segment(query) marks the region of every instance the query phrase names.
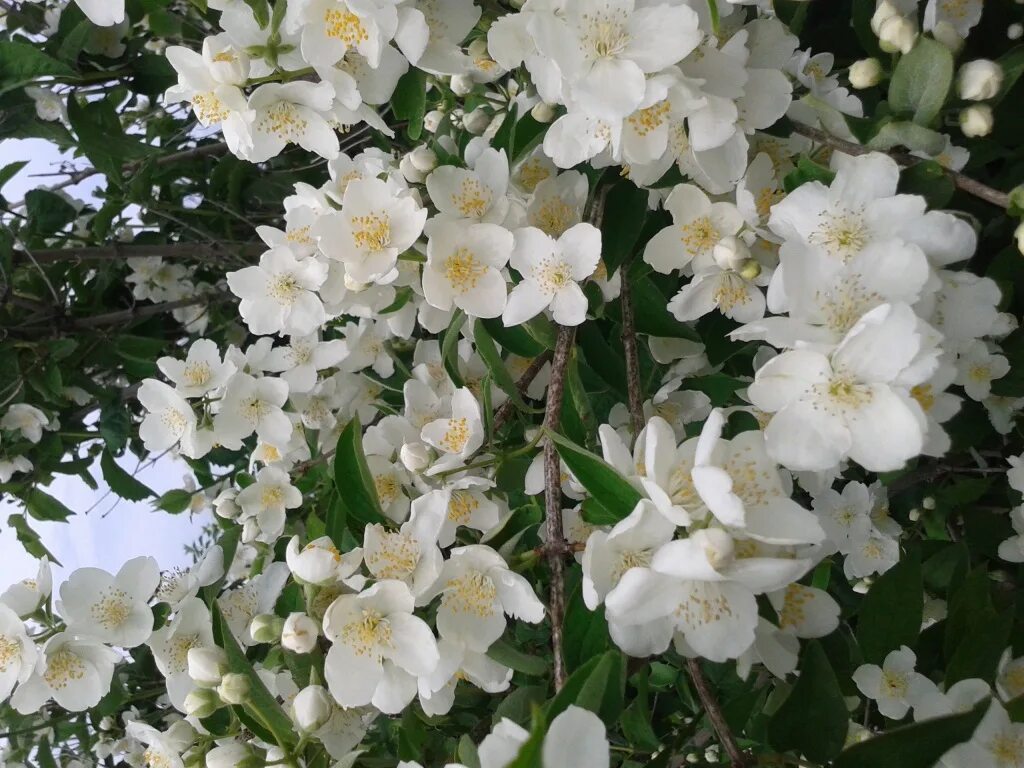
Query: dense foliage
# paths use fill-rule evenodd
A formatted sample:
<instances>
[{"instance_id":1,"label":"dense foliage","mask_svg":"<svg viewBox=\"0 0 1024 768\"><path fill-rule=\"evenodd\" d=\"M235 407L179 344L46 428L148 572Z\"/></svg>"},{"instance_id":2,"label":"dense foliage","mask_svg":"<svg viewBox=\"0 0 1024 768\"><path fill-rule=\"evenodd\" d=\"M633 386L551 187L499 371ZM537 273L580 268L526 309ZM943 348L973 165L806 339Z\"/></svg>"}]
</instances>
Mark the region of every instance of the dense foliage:
<instances>
[{"instance_id":1,"label":"dense foliage","mask_svg":"<svg viewBox=\"0 0 1024 768\"><path fill-rule=\"evenodd\" d=\"M1024 555L1024 329L1024 223L1024 5L1006 0L481 0L0 0L0 138L41 138L66 155L56 175L19 200L0 198L0 493L15 505L7 523L40 566L0 594L0 718L4 764L49 768L125 763L140 768L463 765L472 768L710 764L925 768L1024 767L1024 616L1017 586ZM56 585L35 520L65 520L75 512L45 489L61 473L175 515L213 507L219 531L190 570L165 570L151 557L76 571ZM188 462L190 485L159 496L125 469L128 455L153 459L170 452ZM22 159L0 168L0 186L26 172Z\"/></svg>"}]
</instances>

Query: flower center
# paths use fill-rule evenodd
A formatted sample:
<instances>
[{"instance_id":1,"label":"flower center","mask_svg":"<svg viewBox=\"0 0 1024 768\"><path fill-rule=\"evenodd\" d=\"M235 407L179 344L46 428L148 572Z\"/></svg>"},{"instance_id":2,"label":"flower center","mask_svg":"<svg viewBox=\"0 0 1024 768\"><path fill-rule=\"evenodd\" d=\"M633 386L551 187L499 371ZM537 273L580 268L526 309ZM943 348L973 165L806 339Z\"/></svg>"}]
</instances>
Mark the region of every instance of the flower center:
<instances>
[{"instance_id":1,"label":"flower center","mask_svg":"<svg viewBox=\"0 0 1024 768\"><path fill-rule=\"evenodd\" d=\"M446 278L456 292L462 295L469 290L475 288L478 282L487 272L486 265L477 260L473 252L466 248L459 248L444 261L444 269Z\"/></svg>"},{"instance_id":2,"label":"flower center","mask_svg":"<svg viewBox=\"0 0 1024 768\"><path fill-rule=\"evenodd\" d=\"M355 243L358 248L368 251L380 251L388 247L390 243L390 217L386 214L371 213L364 216L354 216L351 221Z\"/></svg>"},{"instance_id":3,"label":"flower center","mask_svg":"<svg viewBox=\"0 0 1024 768\"><path fill-rule=\"evenodd\" d=\"M392 634L390 624L379 612L371 610L363 610L362 618L346 625L342 632L342 639L357 655L381 658L380 647L390 647L392 643Z\"/></svg>"},{"instance_id":4,"label":"flower center","mask_svg":"<svg viewBox=\"0 0 1024 768\"><path fill-rule=\"evenodd\" d=\"M366 563L369 570L379 579L392 579L405 580L413 573L420 559L420 549L415 539L407 534L396 532L381 534L379 549L364 553Z\"/></svg>"},{"instance_id":5,"label":"flower center","mask_svg":"<svg viewBox=\"0 0 1024 768\"><path fill-rule=\"evenodd\" d=\"M5 635L0 635L0 673L6 672L11 665L21 660L21 644Z\"/></svg>"},{"instance_id":6,"label":"flower center","mask_svg":"<svg viewBox=\"0 0 1024 768\"><path fill-rule=\"evenodd\" d=\"M280 101L269 108L257 125L258 129L262 132L274 135L287 142L294 142L307 131L308 121L302 118L296 105L290 102Z\"/></svg>"},{"instance_id":7,"label":"flower center","mask_svg":"<svg viewBox=\"0 0 1024 768\"><path fill-rule=\"evenodd\" d=\"M630 39L626 25L627 14L623 11L612 13L585 14L583 18L586 26L582 39L582 49L584 53L595 59L612 58L621 54L628 46Z\"/></svg>"},{"instance_id":8,"label":"flower center","mask_svg":"<svg viewBox=\"0 0 1024 768\"><path fill-rule=\"evenodd\" d=\"M268 283L267 292L269 296L284 305L291 305L297 298L301 290L297 280L293 274L289 273L282 273L272 277Z\"/></svg>"},{"instance_id":9,"label":"flower center","mask_svg":"<svg viewBox=\"0 0 1024 768\"><path fill-rule=\"evenodd\" d=\"M455 613L468 613L481 618L494 614L497 590L492 580L482 572L473 571L448 581L442 599L442 604Z\"/></svg>"},{"instance_id":10,"label":"flower center","mask_svg":"<svg viewBox=\"0 0 1024 768\"><path fill-rule=\"evenodd\" d=\"M184 369L183 375L187 383L191 386L203 386L207 384L212 377L212 371L210 365L204 361L200 361L187 364Z\"/></svg>"},{"instance_id":11,"label":"flower center","mask_svg":"<svg viewBox=\"0 0 1024 768\"><path fill-rule=\"evenodd\" d=\"M709 216L701 216L686 224L681 227L682 233L681 240L689 253L697 254L709 251L722 237L712 222Z\"/></svg>"},{"instance_id":12,"label":"flower center","mask_svg":"<svg viewBox=\"0 0 1024 768\"><path fill-rule=\"evenodd\" d=\"M350 47L368 40L369 36L359 17L355 14L347 10L329 9L324 12L324 22L326 35L331 38L340 40Z\"/></svg>"},{"instance_id":13,"label":"flower center","mask_svg":"<svg viewBox=\"0 0 1024 768\"><path fill-rule=\"evenodd\" d=\"M95 621L107 629L114 629L121 626L131 613L131 608L128 596L124 591L117 589L111 589L104 592L99 600L92 605L90 611Z\"/></svg>"},{"instance_id":14,"label":"flower center","mask_svg":"<svg viewBox=\"0 0 1024 768\"><path fill-rule=\"evenodd\" d=\"M198 120L205 126L216 125L228 118L230 111L220 98L210 91L195 94L192 99L192 106Z\"/></svg>"},{"instance_id":15,"label":"flower center","mask_svg":"<svg viewBox=\"0 0 1024 768\"><path fill-rule=\"evenodd\" d=\"M77 655L66 649L60 649L48 659L46 670L43 677L51 689L62 690L72 681L81 680L85 675L86 669L85 665Z\"/></svg>"},{"instance_id":16,"label":"flower center","mask_svg":"<svg viewBox=\"0 0 1024 768\"><path fill-rule=\"evenodd\" d=\"M866 244L868 240L868 230L861 216L853 213L833 213L822 213L822 221L809 238L810 243L822 246L829 255L845 261L860 251Z\"/></svg>"},{"instance_id":17,"label":"flower center","mask_svg":"<svg viewBox=\"0 0 1024 768\"><path fill-rule=\"evenodd\" d=\"M447 451L451 453L460 453L464 450L469 438L469 428L467 418L449 419L449 424L443 438L440 442L442 447Z\"/></svg>"},{"instance_id":18,"label":"flower center","mask_svg":"<svg viewBox=\"0 0 1024 768\"><path fill-rule=\"evenodd\" d=\"M575 218L573 208L557 196L544 202L533 216L534 224L546 234L554 238L558 237L567 230Z\"/></svg>"},{"instance_id":19,"label":"flower center","mask_svg":"<svg viewBox=\"0 0 1024 768\"><path fill-rule=\"evenodd\" d=\"M458 193L452 195L452 201L454 205L465 218L480 218L486 213L491 204L491 192L475 178L465 178L462 182Z\"/></svg>"}]
</instances>

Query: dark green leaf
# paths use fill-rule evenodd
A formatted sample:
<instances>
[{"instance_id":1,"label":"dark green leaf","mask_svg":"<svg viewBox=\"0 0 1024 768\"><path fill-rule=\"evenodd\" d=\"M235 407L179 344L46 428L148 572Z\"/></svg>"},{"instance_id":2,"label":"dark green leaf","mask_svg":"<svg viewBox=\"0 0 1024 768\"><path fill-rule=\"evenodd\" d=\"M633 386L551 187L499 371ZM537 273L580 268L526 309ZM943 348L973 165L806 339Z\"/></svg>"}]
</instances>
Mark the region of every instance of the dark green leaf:
<instances>
[{"instance_id":1,"label":"dark green leaf","mask_svg":"<svg viewBox=\"0 0 1024 768\"><path fill-rule=\"evenodd\" d=\"M25 197L26 207L30 225L33 231L40 235L50 235L62 229L76 219L77 211L63 197L43 189L29 190Z\"/></svg>"},{"instance_id":2,"label":"dark green leaf","mask_svg":"<svg viewBox=\"0 0 1024 768\"><path fill-rule=\"evenodd\" d=\"M548 661L543 657L525 653L517 649L508 641L501 639L491 645L486 655L495 661L523 674L537 677L546 675L549 670Z\"/></svg>"},{"instance_id":3,"label":"dark green leaf","mask_svg":"<svg viewBox=\"0 0 1024 768\"><path fill-rule=\"evenodd\" d=\"M0 84L4 89L14 84L26 83L42 76L54 76L69 77L75 74L74 70L66 64L51 57L42 51L39 45L22 42L2 41L0 45Z\"/></svg>"},{"instance_id":4,"label":"dark green leaf","mask_svg":"<svg viewBox=\"0 0 1024 768\"><path fill-rule=\"evenodd\" d=\"M338 498L350 514L365 522L384 522L384 518L373 479L366 462L365 455L362 445L362 429L357 415L344 428L338 439L334 460L334 480L338 493Z\"/></svg>"},{"instance_id":5,"label":"dark green leaf","mask_svg":"<svg viewBox=\"0 0 1024 768\"><path fill-rule=\"evenodd\" d=\"M642 498L640 493L617 471L600 457L584 449L561 435L548 431L547 436L554 442L562 460L576 478L598 502L606 510L617 516L621 520L630 514Z\"/></svg>"},{"instance_id":6,"label":"dark green leaf","mask_svg":"<svg viewBox=\"0 0 1024 768\"><path fill-rule=\"evenodd\" d=\"M1014 612L1012 608L997 614L990 610L979 620L972 622L947 664L945 682L947 690L955 683L965 679L974 678L982 679L991 684L995 678L1002 654L1010 644L1010 638L1014 620Z\"/></svg>"},{"instance_id":7,"label":"dark green leaf","mask_svg":"<svg viewBox=\"0 0 1024 768\"><path fill-rule=\"evenodd\" d=\"M463 387L464 383L459 370L458 343L461 337L460 331L467 319L465 313L458 309L454 313L450 323L444 335L441 346L441 355L444 367L456 387Z\"/></svg>"},{"instance_id":8,"label":"dark green leaf","mask_svg":"<svg viewBox=\"0 0 1024 768\"><path fill-rule=\"evenodd\" d=\"M33 518L43 521L65 521L75 513L61 502L38 488L32 488L23 497L28 512Z\"/></svg>"},{"instance_id":9,"label":"dark green leaf","mask_svg":"<svg viewBox=\"0 0 1024 768\"><path fill-rule=\"evenodd\" d=\"M805 647L802 655L799 678L785 701L768 722L768 733L771 744L781 752L791 751L805 756L817 763L825 764L839 754L844 745L849 725L849 714L838 681L824 650L818 642L810 641Z\"/></svg>"},{"instance_id":10,"label":"dark green leaf","mask_svg":"<svg viewBox=\"0 0 1024 768\"><path fill-rule=\"evenodd\" d=\"M509 372L500 354L482 321L477 320L474 326L474 341L477 350L499 388L503 390L517 407L524 410L528 408L521 395L515 381Z\"/></svg>"},{"instance_id":11,"label":"dark green leaf","mask_svg":"<svg viewBox=\"0 0 1024 768\"><path fill-rule=\"evenodd\" d=\"M114 492L122 498L134 501L140 501L155 495L153 491L118 465L109 450L104 450L100 459L101 470L105 481Z\"/></svg>"},{"instance_id":12,"label":"dark green leaf","mask_svg":"<svg viewBox=\"0 0 1024 768\"><path fill-rule=\"evenodd\" d=\"M623 264L628 260L643 228L648 208L649 192L636 186L627 180L621 180L609 189L605 201L604 215L601 223L602 241L602 255L608 274L612 275Z\"/></svg>"},{"instance_id":13,"label":"dark green leaf","mask_svg":"<svg viewBox=\"0 0 1024 768\"><path fill-rule=\"evenodd\" d=\"M919 551L915 550L908 553L894 566L878 578L864 598L858 616L856 635L866 663L880 664L888 653L904 645L914 647L921 627L923 611L923 584Z\"/></svg>"},{"instance_id":14,"label":"dark green leaf","mask_svg":"<svg viewBox=\"0 0 1024 768\"><path fill-rule=\"evenodd\" d=\"M422 135L423 122L426 111L426 74L421 70L411 67L399 80L391 99L391 103L394 114L398 119L407 121L406 132L410 139L417 140Z\"/></svg>"},{"instance_id":15,"label":"dark green leaf","mask_svg":"<svg viewBox=\"0 0 1024 768\"><path fill-rule=\"evenodd\" d=\"M7 523L15 532L17 538L27 553L38 558L47 557L51 562L61 565L60 561L43 545L39 536L28 524L27 520L24 516L16 514L8 516Z\"/></svg>"}]
</instances>

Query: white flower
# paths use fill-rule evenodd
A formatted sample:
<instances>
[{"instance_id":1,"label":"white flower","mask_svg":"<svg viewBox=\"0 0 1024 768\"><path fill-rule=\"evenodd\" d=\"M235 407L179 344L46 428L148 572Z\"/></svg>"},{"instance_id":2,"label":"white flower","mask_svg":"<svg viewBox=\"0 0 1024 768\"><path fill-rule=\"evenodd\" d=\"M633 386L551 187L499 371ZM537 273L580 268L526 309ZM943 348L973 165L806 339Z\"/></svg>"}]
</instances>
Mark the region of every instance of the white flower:
<instances>
[{"instance_id":1,"label":"white flower","mask_svg":"<svg viewBox=\"0 0 1024 768\"><path fill-rule=\"evenodd\" d=\"M242 299L239 308L240 314L252 333L262 335L279 333L303 336L316 332L326 319L323 305L315 291L326 281L328 269L326 264L314 258L298 260L287 247L277 247L266 252L261 256L259 265L228 273L227 278L230 290Z\"/></svg>"},{"instance_id":2,"label":"white flower","mask_svg":"<svg viewBox=\"0 0 1024 768\"><path fill-rule=\"evenodd\" d=\"M322 586L331 585L348 578L358 570L363 554L362 549L357 548L345 553L339 553L329 536L323 536L310 542L300 549L299 536L294 536L289 542L286 552L287 564L294 577L302 582Z\"/></svg>"},{"instance_id":3,"label":"white flower","mask_svg":"<svg viewBox=\"0 0 1024 768\"><path fill-rule=\"evenodd\" d=\"M918 403L909 396L909 388L929 376L935 365L927 363L926 327L906 305L884 305L869 311L846 336L831 357L807 350L795 350L779 355L761 367L748 391L749 400L760 410L774 414L765 432L769 454L783 465L796 470L827 470L847 456L873 472L895 470L922 451L927 423Z\"/></svg>"},{"instance_id":4,"label":"white flower","mask_svg":"<svg viewBox=\"0 0 1024 768\"><path fill-rule=\"evenodd\" d=\"M26 458L22 456L16 456L11 458L0 458L0 483L6 483L17 473L25 473L30 472L33 468L33 464Z\"/></svg>"},{"instance_id":5,"label":"white flower","mask_svg":"<svg viewBox=\"0 0 1024 768\"><path fill-rule=\"evenodd\" d=\"M498 693L509 689L513 670L489 658L486 654L476 652L455 641L443 637L437 641L440 658L438 666L432 674L418 681L419 701L425 712L433 716L447 714L453 706L456 686L460 680L466 680L487 693Z\"/></svg>"},{"instance_id":6,"label":"white flower","mask_svg":"<svg viewBox=\"0 0 1024 768\"><path fill-rule=\"evenodd\" d=\"M107 27L125 22L125 0L74 0L93 24L102 27Z\"/></svg>"},{"instance_id":7,"label":"white flower","mask_svg":"<svg viewBox=\"0 0 1024 768\"><path fill-rule=\"evenodd\" d=\"M264 467L256 475L255 482L240 491L236 497L236 503L242 510L241 520L254 517L261 532L257 540L272 544L280 536L284 528L287 509L293 509L302 505L302 493L290 483L289 475L280 469L272 467Z\"/></svg>"},{"instance_id":8,"label":"white flower","mask_svg":"<svg viewBox=\"0 0 1024 768\"><path fill-rule=\"evenodd\" d=\"M286 619L282 630L280 640L282 647L292 652L302 654L311 652L316 646L319 630L317 623L303 612L292 612Z\"/></svg>"},{"instance_id":9,"label":"white flower","mask_svg":"<svg viewBox=\"0 0 1024 768\"><path fill-rule=\"evenodd\" d=\"M685 267L696 259L695 268L714 264L712 253L715 246L725 237L735 235L743 225L743 218L736 206L727 202L712 202L702 190L692 184L681 184L674 188L665 202L665 209L672 214L673 225L662 230L650 240L644 250L643 259L656 271L666 274Z\"/></svg>"},{"instance_id":10,"label":"white flower","mask_svg":"<svg viewBox=\"0 0 1024 768\"><path fill-rule=\"evenodd\" d=\"M62 96L48 89L34 86L27 86L24 91L34 101L37 118L49 122L60 121L67 124L66 104Z\"/></svg>"},{"instance_id":11,"label":"white flower","mask_svg":"<svg viewBox=\"0 0 1024 768\"><path fill-rule=\"evenodd\" d=\"M191 597L182 602L173 618L167 625L154 631L148 642L158 669L164 675L169 699L178 710L185 711L184 702L187 695L195 689L196 685L189 673L189 651L196 648L213 648L212 620L208 609L201 599Z\"/></svg>"},{"instance_id":12,"label":"white flower","mask_svg":"<svg viewBox=\"0 0 1024 768\"><path fill-rule=\"evenodd\" d=\"M214 431L219 442L229 448L238 449L244 439L255 431L261 440L274 445L286 445L292 433L292 422L281 409L287 400L288 386L283 380L270 377L256 378L247 374L236 373L229 380L217 414L214 419Z\"/></svg>"},{"instance_id":13,"label":"white flower","mask_svg":"<svg viewBox=\"0 0 1024 768\"><path fill-rule=\"evenodd\" d=\"M954 683L949 689L942 693L936 685L929 693L921 696L915 701L913 715L915 721L919 721L954 714L960 714L968 711L991 694L991 689L988 683L983 680L975 678L967 678ZM944 758L943 764L949 765Z\"/></svg>"},{"instance_id":14,"label":"white flower","mask_svg":"<svg viewBox=\"0 0 1024 768\"><path fill-rule=\"evenodd\" d=\"M15 403L10 406L0 421L0 429L19 432L26 439L33 443L37 443L41 440L43 429L51 424L49 419L40 409L26 403Z\"/></svg>"},{"instance_id":15,"label":"white flower","mask_svg":"<svg viewBox=\"0 0 1024 768\"><path fill-rule=\"evenodd\" d=\"M24 683L31 675L35 667L37 653L35 645L26 632L25 625L16 613L6 605L0 603L0 700L6 700L16 684Z\"/></svg>"},{"instance_id":16,"label":"white flower","mask_svg":"<svg viewBox=\"0 0 1024 768\"><path fill-rule=\"evenodd\" d=\"M543 742L541 752L541 768L564 768L571 765L584 765L590 768L608 768L610 761L609 753L610 747L603 722L595 713L574 705L570 705L551 722ZM502 718L480 744L478 750L481 768L505 768L516 758L529 736L527 731L510 720Z\"/></svg>"},{"instance_id":17,"label":"white flower","mask_svg":"<svg viewBox=\"0 0 1024 768\"><path fill-rule=\"evenodd\" d=\"M472 317L491 318L500 316L506 305L506 282L501 270L507 263L512 252L514 241L512 233L498 225L484 223L466 224L456 221L440 221L431 228L422 280L424 298L433 306L446 311L454 305Z\"/></svg>"},{"instance_id":18,"label":"white flower","mask_svg":"<svg viewBox=\"0 0 1024 768\"><path fill-rule=\"evenodd\" d=\"M356 595L340 595L329 607L324 617L324 633L332 643L325 660L324 674L329 688L336 701L345 708L372 704L387 715L399 712L416 696L417 678L433 673L439 661L436 640L427 624L413 615L414 599L408 587L400 581L383 580Z\"/></svg>"},{"instance_id":19,"label":"white flower","mask_svg":"<svg viewBox=\"0 0 1024 768\"><path fill-rule=\"evenodd\" d=\"M501 511L497 503L486 496L484 491L494 483L482 478L466 476L447 480L444 488L430 491L411 502L414 515L418 509L429 507L435 510L443 520L438 534L438 546L447 547L453 545L458 527L466 527L485 533L499 523Z\"/></svg>"},{"instance_id":20,"label":"white flower","mask_svg":"<svg viewBox=\"0 0 1024 768\"><path fill-rule=\"evenodd\" d=\"M437 611L436 626L441 636L458 642L482 654L503 634L506 626L506 614L531 623L539 623L544 617L544 606L537 598L530 583L522 576L511 571L502 557L491 548L481 545L472 545L453 549L432 589L422 599L427 600L440 593L441 603Z\"/></svg>"},{"instance_id":21,"label":"white flower","mask_svg":"<svg viewBox=\"0 0 1024 768\"><path fill-rule=\"evenodd\" d=\"M253 642L249 630L254 619L260 615L273 613L274 607L289 576L289 568L284 562L274 562L267 566L259 575L240 585L224 592L218 600L221 612L233 635L244 648Z\"/></svg>"},{"instance_id":22,"label":"white flower","mask_svg":"<svg viewBox=\"0 0 1024 768\"><path fill-rule=\"evenodd\" d=\"M637 7L633 0L602 2L598 0L581 0L567 6L563 18L539 13L531 30L541 53L555 61L562 76L568 84L571 103L592 115L608 119L623 118L639 107L645 90L645 75L656 73L680 60L696 48L702 38L697 14L687 6L665 4Z\"/></svg>"},{"instance_id":23,"label":"white flower","mask_svg":"<svg viewBox=\"0 0 1024 768\"><path fill-rule=\"evenodd\" d=\"M568 171L551 178L542 179L535 187L526 211L526 224L538 228L551 237L557 238L571 227L581 222L588 194L588 182L585 175L577 171Z\"/></svg>"},{"instance_id":24,"label":"white flower","mask_svg":"<svg viewBox=\"0 0 1024 768\"><path fill-rule=\"evenodd\" d=\"M236 370L234 364L229 361L224 361L216 343L208 339L200 339L192 344L184 361L169 357L162 357L156 362L162 373L176 385L176 390L182 397L191 398L200 397L213 390L220 388Z\"/></svg>"},{"instance_id":25,"label":"white flower","mask_svg":"<svg viewBox=\"0 0 1024 768\"><path fill-rule=\"evenodd\" d=\"M179 720L170 725L166 732L160 732L155 728L139 720L128 720L126 715L125 731L126 735L141 742L147 746L142 758L148 762L157 763L168 768L183 768L184 764L182 756L196 741L196 731L186 720Z\"/></svg>"},{"instance_id":26,"label":"white flower","mask_svg":"<svg viewBox=\"0 0 1024 768\"><path fill-rule=\"evenodd\" d=\"M923 17L923 29L928 30L935 30L942 24L947 24L951 26L959 37L965 39L971 30L980 20L983 8L984 0L928 0Z\"/></svg>"},{"instance_id":27,"label":"white flower","mask_svg":"<svg viewBox=\"0 0 1024 768\"><path fill-rule=\"evenodd\" d=\"M556 323L569 326L579 325L585 320L588 302L579 284L592 275L597 268L601 253L601 233L595 226L584 223L571 227L556 240L534 227L521 228L515 231L515 245L511 257L511 264L522 276L523 280L512 289L502 319L506 326L520 325L550 307Z\"/></svg>"},{"instance_id":28,"label":"white flower","mask_svg":"<svg viewBox=\"0 0 1024 768\"><path fill-rule=\"evenodd\" d=\"M1017 506L1009 513L1015 535L1001 542L998 549L998 554L1000 558L1006 561L1015 563L1024 562L1024 506Z\"/></svg>"},{"instance_id":29,"label":"white flower","mask_svg":"<svg viewBox=\"0 0 1024 768\"><path fill-rule=\"evenodd\" d=\"M922 674L915 672L916 656L909 648L903 646L898 650L892 651L886 657L881 667L874 665L862 665L853 673L853 681L864 696L875 701L881 714L888 718L897 720L903 718L911 707L915 707L922 696L927 696L935 685Z\"/></svg>"},{"instance_id":30,"label":"white flower","mask_svg":"<svg viewBox=\"0 0 1024 768\"><path fill-rule=\"evenodd\" d=\"M74 712L84 711L96 705L109 690L115 664L119 659L118 654L110 648L93 639L75 636L68 632L60 632L49 639L40 652L33 674L18 687L11 699L11 705L22 715L37 714L48 700L52 699L63 709Z\"/></svg>"},{"instance_id":31,"label":"white flower","mask_svg":"<svg viewBox=\"0 0 1024 768\"><path fill-rule=\"evenodd\" d=\"M176 390L156 379L144 379L138 393L138 399L148 412L139 429L139 434L147 450L154 453L164 451L180 443L182 453L192 457L202 455L209 447L197 432L197 421L191 406Z\"/></svg>"},{"instance_id":32,"label":"white flower","mask_svg":"<svg viewBox=\"0 0 1024 768\"><path fill-rule=\"evenodd\" d=\"M284 26L290 32L301 32L301 52L306 61L315 66L331 66L343 59L349 50L357 51L366 58L370 67L375 68L379 65L383 49L394 36L398 27L398 14L394 3L386 2L377 3L347 2L343 0L298 0L288 6Z\"/></svg>"},{"instance_id":33,"label":"white flower","mask_svg":"<svg viewBox=\"0 0 1024 768\"><path fill-rule=\"evenodd\" d=\"M69 631L127 648L138 646L148 639L153 629L153 615L148 603L160 582L159 566L152 557L139 557L130 560L114 575L97 568L81 568L74 571L60 589L61 601L58 608L66 620Z\"/></svg>"},{"instance_id":34,"label":"white flower","mask_svg":"<svg viewBox=\"0 0 1024 768\"><path fill-rule=\"evenodd\" d=\"M769 594L768 597L778 617L779 629L801 638L820 638L830 634L839 626L840 606L825 590L794 583L781 590Z\"/></svg>"},{"instance_id":35,"label":"white flower","mask_svg":"<svg viewBox=\"0 0 1024 768\"><path fill-rule=\"evenodd\" d=\"M880 82L883 72L880 62L874 58L868 58L856 61L850 66L849 73L849 79L852 87L858 89L863 89L872 87L876 85Z\"/></svg>"},{"instance_id":36,"label":"white flower","mask_svg":"<svg viewBox=\"0 0 1024 768\"><path fill-rule=\"evenodd\" d=\"M396 275L395 270L399 255L412 247L422 232L428 212L409 194L400 194L388 183L375 178L351 180L344 192L342 210L322 217L312 230L319 240L321 251L329 257L344 263L347 276L360 283L391 282Z\"/></svg>"},{"instance_id":37,"label":"white flower","mask_svg":"<svg viewBox=\"0 0 1024 768\"><path fill-rule=\"evenodd\" d=\"M590 610L596 610L606 596L628 570L638 567L649 567L655 551L673 538L677 526L661 514L652 502L642 499L632 512L609 531L595 530L588 536L582 559L583 575L582 590L585 603Z\"/></svg>"},{"instance_id":38,"label":"white flower","mask_svg":"<svg viewBox=\"0 0 1024 768\"><path fill-rule=\"evenodd\" d=\"M431 469L431 473L459 466L482 446L484 434L479 403L468 388L460 388L451 396L451 417L437 419L428 423L422 428L421 435L422 440L444 454Z\"/></svg>"},{"instance_id":39,"label":"white flower","mask_svg":"<svg viewBox=\"0 0 1024 768\"><path fill-rule=\"evenodd\" d=\"M300 731L307 733L315 732L328 721L333 713L335 706L326 688L319 685L310 685L298 692L292 701L290 711L292 719Z\"/></svg>"},{"instance_id":40,"label":"white flower","mask_svg":"<svg viewBox=\"0 0 1024 768\"><path fill-rule=\"evenodd\" d=\"M986 104L975 104L961 111L958 118L962 133L969 138L981 137L986 136L994 129L994 116L991 107Z\"/></svg>"},{"instance_id":41,"label":"white flower","mask_svg":"<svg viewBox=\"0 0 1024 768\"><path fill-rule=\"evenodd\" d=\"M27 578L8 586L0 596L0 603L10 608L19 616L23 618L35 612L50 595L52 588L52 577L49 559L45 556L40 559L36 578Z\"/></svg>"},{"instance_id":42,"label":"white flower","mask_svg":"<svg viewBox=\"0 0 1024 768\"><path fill-rule=\"evenodd\" d=\"M346 347L342 340L321 341L316 334L305 336L292 335L289 344L278 346L271 350L264 361L265 371L280 372L283 380L288 383L290 394L302 394L310 392L316 386L318 371L336 366L345 355Z\"/></svg>"},{"instance_id":43,"label":"white flower","mask_svg":"<svg viewBox=\"0 0 1024 768\"><path fill-rule=\"evenodd\" d=\"M508 160L504 151L486 147L476 157L471 170L448 165L438 167L430 173L426 181L427 191L431 200L444 217L462 219L502 224L508 212L509 202L506 192L509 180Z\"/></svg>"},{"instance_id":44,"label":"white flower","mask_svg":"<svg viewBox=\"0 0 1024 768\"><path fill-rule=\"evenodd\" d=\"M250 146L244 147L239 156L253 163L265 161L277 155L288 145L294 143L328 160L334 159L339 153L339 142L336 134L324 114L330 110L334 102L335 90L329 83L292 82L283 84L271 83L260 85L249 98L248 107L253 113L250 131ZM226 139L229 126L224 125Z\"/></svg>"},{"instance_id":45,"label":"white flower","mask_svg":"<svg viewBox=\"0 0 1024 768\"><path fill-rule=\"evenodd\" d=\"M1001 378L1010 372L1010 364L1005 356L991 353L987 344L981 340L975 340L960 349L956 362L957 373L955 383L963 386L968 396L974 400L981 401L990 396L992 380Z\"/></svg>"},{"instance_id":46,"label":"white flower","mask_svg":"<svg viewBox=\"0 0 1024 768\"><path fill-rule=\"evenodd\" d=\"M443 556L436 542L442 518L440 510L420 506L415 508L409 520L404 523L398 531L389 531L379 524L369 525L364 528L363 555L367 569L374 578L380 580L396 580L405 584L417 600L434 584L442 568Z\"/></svg>"}]
</instances>

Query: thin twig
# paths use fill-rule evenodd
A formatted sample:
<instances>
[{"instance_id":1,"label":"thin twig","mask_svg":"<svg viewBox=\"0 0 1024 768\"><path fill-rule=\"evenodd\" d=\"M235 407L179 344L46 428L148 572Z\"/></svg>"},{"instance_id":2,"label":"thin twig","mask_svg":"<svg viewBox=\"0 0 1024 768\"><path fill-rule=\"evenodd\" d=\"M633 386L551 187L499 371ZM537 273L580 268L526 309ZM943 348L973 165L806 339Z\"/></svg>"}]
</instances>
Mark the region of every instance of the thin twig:
<instances>
[{"instance_id":1,"label":"thin twig","mask_svg":"<svg viewBox=\"0 0 1024 768\"><path fill-rule=\"evenodd\" d=\"M526 370L516 382L516 388L523 395L545 365L551 360L552 354L550 350L546 350L533 359ZM496 412L493 422L493 430L497 431L511 416L514 409L514 402L509 398Z\"/></svg>"},{"instance_id":2,"label":"thin twig","mask_svg":"<svg viewBox=\"0 0 1024 768\"><path fill-rule=\"evenodd\" d=\"M986 185L966 175L943 167L944 174L950 178L956 187L978 198L1003 209L1009 209L1009 195ZM863 155L877 150L836 137L820 129L793 121L793 131L821 144L827 145L851 155ZM900 166L907 167L920 163L923 159L906 153L887 152Z\"/></svg>"},{"instance_id":3,"label":"thin twig","mask_svg":"<svg viewBox=\"0 0 1024 768\"><path fill-rule=\"evenodd\" d=\"M107 245L33 250L32 254L39 263L52 263L75 260L86 261L120 261L138 257L156 257L200 261L206 261L233 255L246 256L255 256L267 250L267 246L261 242L235 243L222 242L210 243L183 242L163 244L123 244L115 242ZM29 258L25 252L14 250L14 259Z\"/></svg>"},{"instance_id":4,"label":"thin twig","mask_svg":"<svg viewBox=\"0 0 1024 768\"><path fill-rule=\"evenodd\" d=\"M565 611L565 593L564 556L552 547L547 556L551 580L549 598L549 611L552 633L553 666L555 690L560 691L566 682L567 676L563 646L563 627ZM562 519L561 465L554 441L547 439L544 446L546 541L553 547L565 546ZM558 326L557 340L552 360L551 380L548 386L544 426L547 431L557 431L559 426L566 374L574 336L574 327Z\"/></svg>"},{"instance_id":5,"label":"thin twig","mask_svg":"<svg viewBox=\"0 0 1024 768\"><path fill-rule=\"evenodd\" d=\"M687 668L702 704L722 745L729 757L732 768L745 768L747 761L743 752L737 744L715 695L697 660L693 659L687 659Z\"/></svg>"},{"instance_id":6,"label":"thin twig","mask_svg":"<svg viewBox=\"0 0 1024 768\"><path fill-rule=\"evenodd\" d=\"M628 275L622 274L620 299L622 318L622 330L621 337L624 349L627 380L627 394L632 431L634 441L638 437L644 425L644 421L638 353L631 291ZM625 264L620 270L625 272Z\"/></svg>"}]
</instances>

